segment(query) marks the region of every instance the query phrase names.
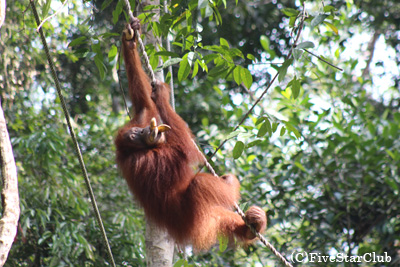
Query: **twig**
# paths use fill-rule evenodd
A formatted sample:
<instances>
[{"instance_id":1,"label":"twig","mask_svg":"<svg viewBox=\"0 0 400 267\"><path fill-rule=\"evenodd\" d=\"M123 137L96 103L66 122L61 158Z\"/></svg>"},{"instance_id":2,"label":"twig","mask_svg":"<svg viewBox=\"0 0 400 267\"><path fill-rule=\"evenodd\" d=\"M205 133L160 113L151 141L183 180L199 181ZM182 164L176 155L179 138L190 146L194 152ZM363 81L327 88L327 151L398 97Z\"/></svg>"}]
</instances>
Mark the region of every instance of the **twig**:
<instances>
[{"instance_id":1,"label":"twig","mask_svg":"<svg viewBox=\"0 0 400 267\"><path fill-rule=\"evenodd\" d=\"M315 57L327 64L341 71L343 71L343 69L338 67L335 65L325 60L319 56L315 54L304 48L303 50Z\"/></svg>"}]
</instances>

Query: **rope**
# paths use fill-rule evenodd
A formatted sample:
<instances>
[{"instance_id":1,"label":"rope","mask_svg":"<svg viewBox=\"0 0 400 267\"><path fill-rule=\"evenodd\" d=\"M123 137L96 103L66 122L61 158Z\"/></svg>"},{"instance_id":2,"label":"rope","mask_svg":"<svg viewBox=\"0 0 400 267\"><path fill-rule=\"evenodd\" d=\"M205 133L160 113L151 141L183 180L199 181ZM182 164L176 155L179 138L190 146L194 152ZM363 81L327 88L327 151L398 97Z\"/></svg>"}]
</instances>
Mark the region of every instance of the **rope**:
<instances>
[{"instance_id":1,"label":"rope","mask_svg":"<svg viewBox=\"0 0 400 267\"><path fill-rule=\"evenodd\" d=\"M140 34L138 30L134 30L135 35L137 36L137 41L138 39L139 46L142 52L142 57L144 61L144 64L147 70L150 75L151 81L151 85L154 91L156 83L156 80L155 75L150 63L149 58L145 49L144 43L143 42L140 36ZM130 17L130 22L133 22L135 18L133 15L129 1L130 0L124 0L126 9L128 13L129 19Z\"/></svg>"},{"instance_id":2,"label":"rope","mask_svg":"<svg viewBox=\"0 0 400 267\"><path fill-rule=\"evenodd\" d=\"M285 257L276 250L274 246L265 239L265 237L255 230L255 228L247 222L245 214L241 209L237 203L235 203L234 206L237 212L242 218L248 227L249 227L253 234L255 234L266 247L271 250L272 253L276 256L288 267L293 267L292 264L287 261ZM198 151L201 153L205 165L208 169L214 176L219 177L211 165L206 158L204 154L200 150L195 141L192 139L193 142Z\"/></svg>"},{"instance_id":3,"label":"rope","mask_svg":"<svg viewBox=\"0 0 400 267\"><path fill-rule=\"evenodd\" d=\"M71 124L71 120L66 106L65 100L62 94L60 84L58 78L56 74L55 69L44 34L42 28L39 28L39 32L49 65L51 72L53 78L66 120L67 124L74 146L75 151L78 157L81 169L87 188L91 201L101 233L103 238L103 242L106 248L108 256L112 266L115 267L115 263L107 236L95 198L90 182L87 171L85 166L80 148L73 128ZM31 7L36 21L36 25L40 25L40 21L39 16L37 12L34 0L30 0Z\"/></svg>"}]
</instances>

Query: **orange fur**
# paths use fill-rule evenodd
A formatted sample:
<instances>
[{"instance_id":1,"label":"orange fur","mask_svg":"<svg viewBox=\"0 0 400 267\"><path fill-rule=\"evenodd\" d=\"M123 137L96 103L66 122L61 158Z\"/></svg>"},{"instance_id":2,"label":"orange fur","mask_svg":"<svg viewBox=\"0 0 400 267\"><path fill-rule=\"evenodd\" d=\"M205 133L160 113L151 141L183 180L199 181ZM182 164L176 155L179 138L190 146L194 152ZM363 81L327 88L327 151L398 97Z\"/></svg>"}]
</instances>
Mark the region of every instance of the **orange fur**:
<instances>
[{"instance_id":1,"label":"orange fur","mask_svg":"<svg viewBox=\"0 0 400 267\"><path fill-rule=\"evenodd\" d=\"M135 115L131 121L120 129L115 140L117 162L129 187L138 201L144 209L146 216L160 226L166 229L176 242L183 245L192 244L196 250L207 249L215 243L218 233L232 238L236 237L246 243L251 242L254 238L240 216L232 211L234 205L239 199L239 183L236 177L232 175L226 175L219 177L204 173L196 173L198 166L203 160L202 156L192 142L192 134L186 123L174 111L169 103L170 88L164 83L158 82L153 93L148 76L144 73L136 47L135 38L127 41L124 35L123 40L123 51L129 85L130 96L134 105ZM157 143L153 146L145 145L139 145L128 138L126 133L133 127L147 127L152 117L156 118L158 124L164 123L170 126L171 130L165 133L165 142ZM259 207L253 207L245 214L259 230L265 229L266 221L265 213ZM132 27L138 29L138 21L134 21Z\"/></svg>"}]
</instances>

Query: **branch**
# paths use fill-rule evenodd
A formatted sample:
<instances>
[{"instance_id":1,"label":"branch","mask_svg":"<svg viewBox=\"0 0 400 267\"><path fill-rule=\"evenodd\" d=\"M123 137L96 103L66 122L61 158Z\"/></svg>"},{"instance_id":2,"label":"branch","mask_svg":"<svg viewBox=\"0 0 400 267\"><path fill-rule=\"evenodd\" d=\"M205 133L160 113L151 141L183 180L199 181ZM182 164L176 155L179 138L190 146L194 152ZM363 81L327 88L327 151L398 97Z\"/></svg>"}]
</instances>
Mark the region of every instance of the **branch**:
<instances>
[{"instance_id":1,"label":"branch","mask_svg":"<svg viewBox=\"0 0 400 267\"><path fill-rule=\"evenodd\" d=\"M329 62L317 55L304 48L303 50L315 57L327 64L341 71L343 71L343 69L338 67L335 65Z\"/></svg>"},{"instance_id":2,"label":"branch","mask_svg":"<svg viewBox=\"0 0 400 267\"><path fill-rule=\"evenodd\" d=\"M366 66L363 71L362 76L363 78L369 74L369 70L374 54L375 46L378 39L381 33L378 29L377 31L375 31L368 45L367 49L369 52L369 57L367 61Z\"/></svg>"}]
</instances>

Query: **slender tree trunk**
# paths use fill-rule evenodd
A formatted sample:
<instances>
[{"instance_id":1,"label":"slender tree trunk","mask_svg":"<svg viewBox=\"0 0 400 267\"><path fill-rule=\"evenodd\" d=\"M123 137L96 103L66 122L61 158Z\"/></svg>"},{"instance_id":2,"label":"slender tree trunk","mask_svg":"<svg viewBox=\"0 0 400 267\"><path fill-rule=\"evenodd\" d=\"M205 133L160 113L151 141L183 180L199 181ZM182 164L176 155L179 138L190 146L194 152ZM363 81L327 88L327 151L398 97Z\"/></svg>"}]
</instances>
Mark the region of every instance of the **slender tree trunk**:
<instances>
[{"instance_id":1,"label":"slender tree trunk","mask_svg":"<svg viewBox=\"0 0 400 267\"><path fill-rule=\"evenodd\" d=\"M3 110L0 102L0 152L2 172L2 184L3 186L1 194L2 206L3 210L2 217L0 220L0 266L4 265L6 261L17 232L17 226L20 214L18 187L17 173L11 144L7 129Z\"/></svg>"},{"instance_id":2,"label":"slender tree trunk","mask_svg":"<svg viewBox=\"0 0 400 267\"><path fill-rule=\"evenodd\" d=\"M145 237L147 260L147 267L168 267L172 266L173 257L174 253L174 241L169 237L168 233L158 227L152 223L146 220L146 233ZM151 44L156 48L163 43L160 38L154 36L152 31L145 32L146 27L142 27L142 30L145 35L145 44ZM142 2L142 7L148 5L160 5L160 0L146 0ZM164 79L163 75L163 71L155 72L156 79L163 81ZM160 9L152 12L159 12L152 18L155 22L159 20L160 14L159 16Z\"/></svg>"}]
</instances>

